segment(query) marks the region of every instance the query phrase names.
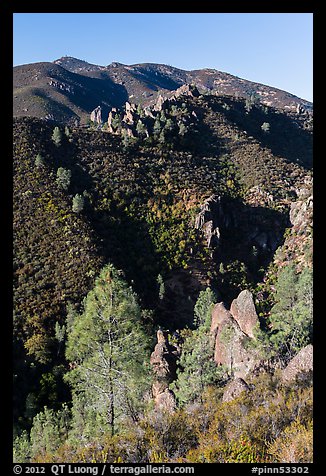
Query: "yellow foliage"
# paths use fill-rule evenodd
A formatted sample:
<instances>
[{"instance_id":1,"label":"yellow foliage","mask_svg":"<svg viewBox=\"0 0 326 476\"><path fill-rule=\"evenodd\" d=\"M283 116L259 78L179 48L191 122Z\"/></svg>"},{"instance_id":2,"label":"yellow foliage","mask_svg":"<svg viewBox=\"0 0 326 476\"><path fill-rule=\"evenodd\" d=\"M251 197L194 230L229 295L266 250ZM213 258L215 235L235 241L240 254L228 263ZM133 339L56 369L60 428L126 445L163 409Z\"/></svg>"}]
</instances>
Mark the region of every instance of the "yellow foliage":
<instances>
[{"instance_id":1,"label":"yellow foliage","mask_svg":"<svg viewBox=\"0 0 326 476\"><path fill-rule=\"evenodd\" d=\"M313 438L312 423L310 423L306 426L300 423L298 417L291 425L287 426L280 436L276 438L273 442L268 445L268 454L272 457L274 462L287 463L309 463L313 462Z\"/></svg>"}]
</instances>

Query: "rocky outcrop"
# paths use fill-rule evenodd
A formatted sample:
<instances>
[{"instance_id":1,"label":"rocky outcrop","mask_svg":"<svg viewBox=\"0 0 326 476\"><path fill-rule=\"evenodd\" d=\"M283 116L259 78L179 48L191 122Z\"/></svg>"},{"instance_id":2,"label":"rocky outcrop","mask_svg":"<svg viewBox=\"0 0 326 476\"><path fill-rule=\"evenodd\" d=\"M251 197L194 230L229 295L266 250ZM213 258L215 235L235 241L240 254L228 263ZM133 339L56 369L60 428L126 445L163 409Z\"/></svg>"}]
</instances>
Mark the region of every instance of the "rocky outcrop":
<instances>
[{"instance_id":1,"label":"rocky outcrop","mask_svg":"<svg viewBox=\"0 0 326 476\"><path fill-rule=\"evenodd\" d=\"M117 110L116 108L112 108L108 115L108 122L107 120L108 126L108 132L113 133L115 133L115 131L113 127L112 122L117 112Z\"/></svg>"},{"instance_id":2,"label":"rocky outcrop","mask_svg":"<svg viewBox=\"0 0 326 476\"><path fill-rule=\"evenodd\" d=\"M291 226L283 244L277 251L275 255L274 262L276 266L283 266L288 263L295 263L298 273L306 266L312 266L312 259L313 255L312 244L313 210L313 189L311 177L307 176L301 187L295 191L297 197L295 201L291 203L289 217Z\"/></svg>"},{"instance_id":3,"label":"rocky outcrop","mask_svg":"<svg viewBox=\"0 0 326 476\"><path fill-rule=\"evenodd\" d=\"M230 317L222 321L217 331L215 341L214 360L216 364L226 366L233 375L237 378L245 378L249 372L253 371L259 364L260 360L259 356L255 350L250 348L246 345L248 342L248 337L242 332L237 323L232 317Z\"/></svg>"},{"instance_id":4,"label":"rocky outcrop","mask_svg":"<svg viewBox=\"0 0 326 476\"><path fill-rule=\"evenodd\" d=\"M195 222L195 228L202 231L206 239L208 249L218 246L220 238L220 225L224 220L220 197L213 195L206 200L201 207L199 212L196 217Z\"/></svg>"},{"instance_id":5,"label":"rocky outcrop","mask_svg":"<svg viewBox=\"0 0 326 476\"><path fill-rule=\"evenodd\" d=\"M171 102L176 100L183 96L191 97L196 98L200 96L200 93L195 85L189 84L185 84L180 87L174 91L172 95L168 93L165 95L160 94L157 96L155 104L153 106L153 110L158 112L162 110L165 103Z\"/></svg>"},{"instance_id":6,"label":"rocky outcrop","mask_svg":"<svg viewBox=\"0 0 326 476\"><path fill-rule=\"evenodd\" d=\"M122 134L124 134L128 137L135 137L134 130L132 127L126 124L123 124L122 127Z\"/></svg>"},{"instance_id":7,"label":"rocky outcrop","mask_svg":"<svg viewBox=\"0 0 326 476\"><path fill-rule=\"evenodd\" d=\"M223 302L216 303L212 311L212 315L210 333L211 339L215 340L216 339L216 335L219 327L224 320L227 320L232 318L231 312L227 310Z\"/></svg>"},{"instance_id":8,"label":"rocky outcrop","mask_svg":"<svg viewBox=\"0 0 326 476\"><path fill-rule=\"evenodd\" d=\"M162 107L165 101L165 99L160 93L157 97L156 102L153 107L153 110L156 111L161 111L162 109Z\"/></svg>"},{"instance_id":9,"label":"rocky outcrop","mask_svg":"<svg viewBox=\"0 0 326 476\"><path fill-rule=\"evenodd\" d=\"M127 101L125 104L125 114L122 120L124 122L127 124L132 125L135 123L134 113L136 112L136 107L135 105L130 103Z\"/></svg>"},{"instance_id":10,"label":"rocky outcrop","mask_svg":"<svg viewBox=\"0 0 326 476\"><path fill-rule=\"evenodd\" d=\"M230 311L233 317L237 322L239 326L243 333L252 338L254 338L254 329L259 326L259 320L256 311L254 302L253 297L251 292L247 290L243 290L236 299L232 302L231 306Z\"/></svg>"},{"instance_id":11,"label":"rocky outcrop","mask_svg":"<svg viewBox=\"0 0 326 476\"><path fill-rule=\"evenodd\" d=\"M243 378L250 372L259 366L261 362L261 357L253 344L254 340L253 330L259 323L254 304L252 294L246 290L240 293L237 299L232 302L230 311L226 309L225 305L221 302L216 304L212 311L212 319L210 332L211 340L214 344L214 360L217 365L224 365L231 371L236 378Z\"/></svg>"},{"instance_id":12,"label":"rocky outcrop","mask_svg":"<svg viewBox=\"0 0 326 476\"><path fill-rule=\"evenodd\" d=\"M150 362L155 376L155 380L152 386L152 394L157 408L163 408L167 410L172 410L175 406L175 400L173 392L169 389L169 385L176 377L176 362L179 352L177 348L169 344L167 333L160 330L157 331L157 343L150 358Z\"/></svg>"},{"instance_id":13,"label":"rocky outcrop","mask_svg":"<svg viewBox=\"0 0 326 476\"><path fill-rule=\"evenodd\" d=\"M306 185L296 192L298 197L297 201L291 204L290 215L289 215L292 226L296 227L297 231L300 231L301 228L306 227L308 223L311 223L312 219L313 206L312 183L308 179Z\"/></svg>"},{"instance_id":14,"label":"rocky outcrop","mask_svg":"<svg viewBox=\"0 0 326 476\"><path fill-rule=\"evenodd\" d=\"M298 376L303 373L307 373L313 371L313 346L310 344L300 350L298 354L294 357L292 359L287 366L282 372L282 378L283 382L288 383L295 381Z\"/></svg>"},{"instance_id":15,"label":"rocky outcrop","mask_svg":"<svg viewBox=\"0 0 326 476\"><path fill-rule=\"evenodd\" d=\"M248 384L241 378L236 378L227 384L224 390L222 400L224 402L228 402L233 400L239 396L244 392L246 392L250 391L250 388Z\"/></svg>"},{"instance_id":16,"label":"rocky outcrop","mask_svg":"<svg viewBox=\"0 0 326 476\"><path fill-rule=\"evenodd\" d=\"M185 96L197 98L200 96L200 93L195 85L189 84L184 84L176 90L174 94L170 98L170 100L173 100L182 97L180 96Z\"/></svg>"},{"instance_id":17,"label":"rocky outcrop","mask_svg":"<svg viewBox=\"0 0 326 476\"><path fill-rule=\"evenodd\" d=\"M156 408L159 408L160 410L164 410L172 413L176 406L176 403L174 394L170 389L166 388L161 393L157 394L155 398L155 402Z\"/></svg>"},{"instance_id":18,"label":"rocky outcrop","mask_svg":"<svg viewBox=\"0 0 326 476\"><path fill-rule=\"evenodd\" d=\"M60 90L70 94L75 94L75 91L73 86L69 84L60 81L54 80L50 80L49 85Z\"/></svg>"},{"instance_id":19,"label":"rocky outcrop","mask_svg":"<svg viewBox=\"0 0 326 476\"><path fill-rule=\"evenodd\" d=\"M102 110L101 106L97 106L91 113L90 116L90 120L98 124L102 124Z\"/></svg>"}]
</instances>

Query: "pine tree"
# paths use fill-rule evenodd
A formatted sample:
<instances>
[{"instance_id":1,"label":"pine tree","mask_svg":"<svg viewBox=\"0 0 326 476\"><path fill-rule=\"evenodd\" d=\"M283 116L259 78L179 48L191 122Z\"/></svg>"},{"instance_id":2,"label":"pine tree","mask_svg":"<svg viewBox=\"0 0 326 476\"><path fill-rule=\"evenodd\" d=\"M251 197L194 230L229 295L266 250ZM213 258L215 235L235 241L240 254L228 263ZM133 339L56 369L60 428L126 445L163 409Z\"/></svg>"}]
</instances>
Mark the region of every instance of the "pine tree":
<instances>
[{"instance_id":1,"label":"pine tree","mask_svg":"<svg viewBox=\"0 0 326 476\"><path fill-rule=\"evenodd\" d=\"M194 321L197 326L204 326L204 328L208 330L210 326L212 309L214 305L217 301L217 298L214 292L209 287L205 290L200 292L194 308Z\"/></svg>"},{"instance_id":2,"label":"pine tree","mask_svg":"<svg viewBox=\"0 0 326 476\"><path fill-rule=\"evenodd\" d=\"M70 170L62 167L59 167L57 171L57 175L56 182L59 187L66 191L69 188L70 184L71 176L72 174Z\"/></svg>"},{"instance_id":3,"label":"pine tree","mask_svg":"<svg viewBox=\"0 0 326 476\"><path fill-rule=\"evenodd\" d=\"M270 131L270 124L268 122L264 122L261 126L261 129L264 131L262 132L269 133Z\"/></svg>"},{"instance_id":4,"label":"pine tree","mask_svg":"<svg viewBox=\"0 0 326 476\"><path fill-rule=\"evenodd\" d=\"M145 124L140 120L139 119L136 126L136 130L139 135L139 136L144 137L147 135L147 130Z\"/></svg>"},{"instance_id":5,"label":"pine tree","mask_svg":"<svg viewBox=\"0 0 326 476\"><path fill-rule=\"evenodd\" d=\"M39 168L44 166L45 164L43 157L42 158L41 154L37 154L35 158L35 162L34 162L36 167Z\"/></svg>"},{"instance_id":6,"label":"pine tree","mask_svg":"<svg viewBox=\"0 0 326 476\"><path fill-rule=\"evenodd\" d=\"M116 431L117 425L122 417L127 415L133 419L137 419L137 411L142 406L144 392L148 384L148 374L145 363L149 361L149 354L148 339L145 335L141 323L141 311L135 295L122 278L121 273L111 265L107 265L96 280L94 289L88 294L85 300L83 313L75 319L68 335L66 351L67 359L74 363L75 368L68 373L66 378L71 384L75 393L82 394L86 397L84 401L88 412L96 410L97 422L103 426L103 430L110 430L112 436Z\"/></svg>"},{"instance_id":7,"label":"pine tree","mask_svg":"<svg viewBox=\"0 0 326 476\"><path fill-rule=\"evenodd\" d=\"M31 453L33 457L39 456L37 457L43 456L47 453L52 453L58 448L61 442L60 431L56 414L53 410L46 407L44 407L44 411L37 414L33 421L33 425L30 433L31 449Z\"/></svg>"},{"instance_id":8,"label":"pine tree","mask_svg":"<svg viewBox=\"0 0 326 476\"><path fill-rule=\"evenodd\" d=\"M187 127L184 123L180 123L179 128L179 135L183 136L188 132L188 128Z\"/></svg>"},{"instance_id":9,"label":"pine tree","mask_svg":"<svg viewBox=\"0 0 326 476\"><path fill-rule=\"evenodd\" d=\"M13 463L29 463L31 457L31 453L30 442L28 434L25 430L21 435L15 437L13 444Z\"/></svg>"},{"instance_id":10,"label":"pine tree","mask_svg":"<svg viewBox=\"0 0 326 476\"><path fill-rule=\"evenodd\" d=\"M158 117L156 117L153 128L153 132L155 137L157 138L159 135L161 131L161 125L160 121Z\"/></svg>"},{"instance_id":11,"label":"pine tree","mask_svg":"<svg viewBox=\"0 0 326 476\"><path fill-rule=\"evenodd\" d=\"M62 134L58 126L56 126L53 131L52 137L51 138L54 143L58 148L61 144L62 136Z\"/></svg>"},{"instance_id":12,"label":"pine tree","mask_svg":"<svg viewBox=\"0 0 326 476\"><path fill-rule=\"evenodd\" d=\"M295 266L291 264L283 268L279 274L277 282L275 286L276 290L275 296L276 302L271 311L270 321L271 323L271 335L270 340L276 354L282 355L288 360L312 340L313 308L312 273L311 269L306 268L299 274L295 271Z\"/></svg>"},{"instance_id":13,"label":"pine tree","mask_svg":"<svg viewBox=\"0 0 326 476\"><path fill-rule=\"evenodd\" d=\"M217 366L214 361L213 356L214 351L209 332L211 323L211 314L213 305L216 301L216 296L209 287L205 291L201 291L196 303L194 310L194 320L198 327L188 336L183 344L181 356L179 362L178 378L171 387L180 403L186 403L200 399L204 389L207 385L216 384L224 380L226 373L226 369L222 366Z\"/></svg>"},{"instance_id":14,"label":"pine tree","mask_svg":"<svg viewBox=\"0 0 326 476\"><path fill-rule=\"evenodd\" d=\"M83 196L79 194L77 194L73 197L72 206L72 211L75 213L80 213L84 208L85 200Z\"/></svg>"},{"instance_id":15,"label":"pine tree","mask_svg":"<svg viewBox=\"0 0 326 476\"><path fill-rule=\"evenodd\" d=\"M170 388L174 391L178 401L182 404L198 400L200 400L204 389L208 385L217 384L223 381L227 370L221 366L217 366L213 359L213 348L207 331L201 326L186 339L182 347L182 353L179 362L180 369L177 372L178 378Z\"/></svg>"}]
</instances>

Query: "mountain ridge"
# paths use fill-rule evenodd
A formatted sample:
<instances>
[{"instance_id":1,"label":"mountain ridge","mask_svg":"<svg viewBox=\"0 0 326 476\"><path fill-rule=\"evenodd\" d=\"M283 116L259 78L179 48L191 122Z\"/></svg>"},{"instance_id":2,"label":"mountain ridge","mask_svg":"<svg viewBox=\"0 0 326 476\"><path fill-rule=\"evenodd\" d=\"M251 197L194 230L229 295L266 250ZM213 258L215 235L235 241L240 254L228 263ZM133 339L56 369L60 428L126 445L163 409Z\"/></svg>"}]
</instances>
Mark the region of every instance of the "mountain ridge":
<instances>
[{"instance_id":1,"label":"mountain ridge","mask_svg":"<svg viewBox=\"0 0 326 476\"><path fill-rule=\"evenodd\" d=\"M285 91L269 86L240 78L231 74L208 68L188 71L164 64L142 63L127 65L118 62L114 62L106 66L96 65L71 57L63 57L51 62L33 63L14 67L14 116L30 116L56 120L67 123L78 120L82 123L88 122L90 113L98 106L102 106L105 116L114 107L121 108L127 101L145 106L154 105L160 95L165 98L184 84L194 84L202 94L223 95L238 97L257 102L266 107L273 107L277 110L296 116L312 114L313 107L312 103Z\"/></svg>"}]
</instances>

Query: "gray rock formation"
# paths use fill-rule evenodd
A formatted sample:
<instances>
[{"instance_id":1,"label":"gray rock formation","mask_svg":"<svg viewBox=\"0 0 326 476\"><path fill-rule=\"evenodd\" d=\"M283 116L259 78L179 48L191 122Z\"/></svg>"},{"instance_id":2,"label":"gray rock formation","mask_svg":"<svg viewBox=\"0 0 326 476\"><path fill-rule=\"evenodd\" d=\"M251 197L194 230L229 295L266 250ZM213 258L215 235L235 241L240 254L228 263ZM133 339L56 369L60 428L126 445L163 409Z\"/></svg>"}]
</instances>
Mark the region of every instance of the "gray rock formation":
<instances>
[{"instance_id":1,"label":"gray rock formation","mask_svg":"<svg viewBox=\"0 0 326 476\"><path fill-rule=\"evenodd\" d=\"M200 95L199 91L198 91L197 87L191 84L184 84L176 90L172 97L169 99L173 99L178 98L182 96L199 97Z\"/></svg>"},{"instance_id":2,"label":"gray rock formation","mask_svg":"<svg viewBox=\"0 0 326 476\"><path fill-rule=\"evenodd\" d=\"M231 306L230 311L233 317L237 322L242 332L248 336L254 339L254 330L259 324L259 320L256 311L254 302L253 297L251 292L247 290L243 290L236 299L232 302Z\"/></svg>"},{"instance_id":3,"label":"gray rock formation","mask_svg":"<svg viewBox=\"0 0 326 476\"><path fill-rule=\"evenodd\" d=\"M246 382L241 378L236 378L227 384L224 390L223 396L222 399L223 402L227 402L231 401L241 395L241 393L250 391L250 388Z\"/></svg>"},{"instance_id":4,"label":"gray rock formation","mask_svg":"<svg viewBox=\"0 0 326 476\"><path fill-rule=\"evenodd\" d=\"M213 195L206 200L201 207L199 212L196 217L195 222L195 228L203 231L203 233L207 241L207 247L210 248L216 247L219 243L220 235L220 226L219 221L223 220L223 214L220 201L220 197Z\"/></svg>"},{"instance_id":5,"label":"gray rock formation","mask_svg":"<svg viewBox=\"0 0 326 476\"><path fill-rule=\"evenodd\" d=\"M237 323L232 316L224 319L218 327L215 339L214 361L219 365L226 366L235 378L244 378L259 365L261 359L257 352L246 345L248 341L248 337L242 332Z\"/></svg>"},{"instance_id":6,"label":"gray rock formation","mask_svg":"<svg viewBox=\"0 0 326 476\"><path fill-rule=\"evenodd\" d=\"M112 133L116 133L115 132L113 128L112 125L113 117L114 119L116 112L117 114L117 109L113 107L109 113L108 118L108 132Z\"/></svg>"},{"instance_id":7,"label":"gray rock formation","mask_svg":"<svg viewBox=\"0 0 326 476\"><path fill-rule=\"evenodd\" d=\"M176 407L176 403L174 395L172 391L167 388L165 390L158 394L155 398L155 402L156 408L170 412L174 412L173 411Z\"/></svg>"},{"instance_id":8,"label":"gray rock formation","mask_svg":"<svg viewBox=\"0 0 326 476\"><path fill-rule=\"evenodd\" d=\"M91 113L90 116L90 120L98 124L102 124L102 110L101 106L97 106Z\"/></svg>"},{"instance_id":9,"label":"gray rock formation","mask_svg":"<svg viewBox=\"0 0 326 476\"><path fill-rule=\"evenodd\" d=\"M292 203L290 210L290 216L289 214L291 224L299 229L303 226L305 226L307 222L307 218L309 218L312 213L313 207L313 198L311 194L306 197L302 196L304 194L300 194L298 201Z\"/></svg>"},{"instance_id":10,"label":"gray rock formation","mask_svg":"<svg viewBox=\"0 0 326 476\"><path fill-rule=\"evenodd\" d=\"M160 93L157 97L156 102L153 107L153 110L156 111L161 111L162 109L162 107L165 101L165 99Z\"/></svg>"},{"instance_id":11,"label":"gray rock formation","mask_svg":"<svg viewBox=\"0 0 326 476\"><path fill-rule=\"evenodd\" d=\"M248 373L252 372L261 365L262 359L254 345L249 345L254 343L253 329L259 322L255 308L252 294L246 290L241 292L237 298L232 303L230 311L226 309L224 303L220 302L215 305L212 311L212 318L210 332L210 338L214 345L214 360L217 365L224 365L232 372L235 378L245 378Z\"/></svg>"},{"instance_id":12,"label":"gray rock formation","mask_svg":"<svg viewBox=\"0 0 326 476\"><path fill-rule=\"evenodd\" d=\"M75 94L75 91L73 86L66 83L50 79L49 85L53 87L61 90L66 92L70 94ZM38 79L37 77L36 79Z\"/></svg>"},{"instance_id":13,"label":"gray rock formation","mask_svg":"<svg viewBox=\"0 0 326 476\"><path fill-rule=\"evenodd\" d=\"M136 107L135 105L130 103L127 101L125 104L125 114L122 120L124 122L127 124L132 125L135 123L135 119L134 114L136 111Z\"/></svg>"},{"instance_id":14,"label":"gray rock formation","mask_svg":"<svg viewBox=\"0 0 326 476\"><path fill-rule=\"evenodd\" d=\"M216 304L215 305L212 311L212 315L210 333L211 339L216 339L216 333L217 335L218 328L224 320L231 319L232 317L231 312L226 309L224 303L220 302Z\"/></svg>"},{"instance_id":15,"label":"gray rock formation","mask_svg":"<svg viewBox=\"0 0 326 476\"><path fill-rule=\"evenodd\" d=\"M309 344L298 352L298 354L294 357L292 359L287 366L282 372L282 378L283 382L288 383L295 381L296 377L302 373L306 373L312 371L313 371L313 345Z\"/></svg>"},{"instance_id":16,"label":"gray rock formation","mask_svg":"<svg viewBox=\"0 0 326 476\"><path fill-rule=\"evenodd\" d=\"M155 380L152 386L152 394L157 408L163 408L172 410L175 406L175 401L173 392L169 389L169 385L176 377L176 362L178 355L178 350L169 344L167 334L159 329L157 335L157 343L150 358L150 362L155 376Z\"/></svg>"}]
</instances>

